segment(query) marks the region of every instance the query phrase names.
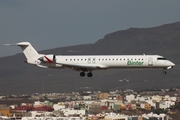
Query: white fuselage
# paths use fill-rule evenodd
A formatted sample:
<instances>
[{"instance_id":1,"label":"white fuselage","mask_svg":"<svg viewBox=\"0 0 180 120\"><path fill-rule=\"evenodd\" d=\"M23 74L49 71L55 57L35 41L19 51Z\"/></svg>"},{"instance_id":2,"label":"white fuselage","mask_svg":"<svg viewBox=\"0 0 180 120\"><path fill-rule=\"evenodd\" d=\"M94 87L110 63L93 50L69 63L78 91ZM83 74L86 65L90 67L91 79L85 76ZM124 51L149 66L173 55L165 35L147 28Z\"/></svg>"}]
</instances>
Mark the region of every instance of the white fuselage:
<instances>
[{"instance_id":1,"label":"white fuselage","mask_svg":"<svg viewBox=\"0 0 180 120\"><path fill-rule=\"evenodd\" d=\"M100 55L78 56L63 56L59 55L61 56L56 56L56 63L59 63L55 65L55 66L50 63L48 63L48 66L51 67L61 67L61 64L63 67L63 64L68 65L72 65L72 69L73 67L74 66L89 66L89 67L93 66L98 69L118 68L166 68L174 66L174 63L170 62L172 61L167 60L163 57L158 55Z\"/></svg>"},{"instance_id":2,"label":"white fuselage","mask_svg":"<svg viewBox=\"0 0 180 120\"><path fill-rule=\"evenodd\" d=\"M81 55L76 56L56 55L51 54L49 55L39 54L32 46L29 42L19 42L21 43L11 44L5 44L8 45L16 45L20 47L23 51L23 52L27 59L27 63L35 65L39 67L48 68L69 68L73 70L80 71L81 71L80 76L85 76L85 72L90 72L86 75L89 77L93 77L91 71L95 70L99 70L113 68L158 68L169 69L176 65L175 64L161 56L157 55L85 55L79 56ZM163 72L166 74L166 71Z\"/></svg>"}]
</instances>

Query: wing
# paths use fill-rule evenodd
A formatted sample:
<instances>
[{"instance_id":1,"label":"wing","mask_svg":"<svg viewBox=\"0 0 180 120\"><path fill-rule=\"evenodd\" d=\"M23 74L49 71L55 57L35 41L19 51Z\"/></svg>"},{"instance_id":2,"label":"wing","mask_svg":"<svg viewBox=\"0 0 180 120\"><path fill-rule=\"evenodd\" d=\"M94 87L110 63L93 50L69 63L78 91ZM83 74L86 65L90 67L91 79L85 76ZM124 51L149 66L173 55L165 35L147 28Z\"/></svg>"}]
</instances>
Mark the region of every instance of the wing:
<instances>
[{"instance_id":1,"label":"wing","mask_svg":"<svg viewBox=\"0 0 180 120\"><path fill-rule=\"evenodd\" d=\"M99 70L106 69L106 67L101 65L90 65L84 64L86 65L80 64L69 64L59 63L55 63L58 64L62 65L62 67L67 68L78 71L88 71Z\"/></svg>"}]
</instances>

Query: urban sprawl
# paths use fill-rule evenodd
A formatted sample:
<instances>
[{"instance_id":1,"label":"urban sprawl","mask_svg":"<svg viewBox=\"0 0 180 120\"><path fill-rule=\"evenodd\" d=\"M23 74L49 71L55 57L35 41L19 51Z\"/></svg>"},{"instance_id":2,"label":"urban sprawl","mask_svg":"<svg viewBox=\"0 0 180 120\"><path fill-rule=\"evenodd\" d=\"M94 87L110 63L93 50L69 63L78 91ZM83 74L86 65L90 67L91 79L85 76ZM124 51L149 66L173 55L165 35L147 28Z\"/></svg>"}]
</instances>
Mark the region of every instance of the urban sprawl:
<instances>
[{"instance_id":1,"label":"urban sprawl","mask_svg":"<svg viewBox=\"0 0 180 120\"><path fill-rule=\"evenodd\" d=\"M138 91L134 91L130 89L125 90L105 91L89 91L87 90L82 92L62 93L50 93L42 94L36 93L32 95L22 94L24 95L16 95L0 96L0 113L2 119L11 119L34 120L41 120L45 119L58 120L115 120L179 120L175 118L180 118L180 89L172 89L150 90Z\"/></svg>"}]
</instances>

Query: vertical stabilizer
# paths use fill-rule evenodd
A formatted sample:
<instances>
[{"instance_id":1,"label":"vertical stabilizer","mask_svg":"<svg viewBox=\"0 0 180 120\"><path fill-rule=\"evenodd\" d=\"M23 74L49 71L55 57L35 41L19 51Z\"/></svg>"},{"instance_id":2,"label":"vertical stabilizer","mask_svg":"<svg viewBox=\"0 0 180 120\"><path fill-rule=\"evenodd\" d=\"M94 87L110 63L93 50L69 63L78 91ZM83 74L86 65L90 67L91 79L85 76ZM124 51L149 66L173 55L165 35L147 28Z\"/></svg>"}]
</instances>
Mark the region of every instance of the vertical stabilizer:
<instances>
[{"instance_id":1,"label":"vertical stabilizer","mask_svg":"<svg viewBox=\"0 0 180 120\"><path fill-rule=\"evenodd\" d=\"M38 53L32 46L29 42L22 42L15 44L20 47L21 47L22 50L24 54L27 59L27 62L33 64L35 64L40 55Z\"/></svg>"}]
</instances>

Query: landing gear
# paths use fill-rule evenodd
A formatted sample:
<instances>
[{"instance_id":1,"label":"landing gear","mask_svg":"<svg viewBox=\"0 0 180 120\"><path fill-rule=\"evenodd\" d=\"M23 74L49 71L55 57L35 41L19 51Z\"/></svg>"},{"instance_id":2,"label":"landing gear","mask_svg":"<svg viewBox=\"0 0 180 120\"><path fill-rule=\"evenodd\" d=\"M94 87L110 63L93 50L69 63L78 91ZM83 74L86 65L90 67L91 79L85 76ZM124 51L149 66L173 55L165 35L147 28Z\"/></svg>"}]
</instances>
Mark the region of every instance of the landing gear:
<instances>
[{"instance_id":1,"label":"landing gear","mask_svg":"<svg viewBox=\"0 0 180 120\"><path fill-rule=\"evenodd\" d=\"M82 71L80 74L81 77L84 77L85 75L84 71L83 73Z\"/></svg>"},{"instance_id":2,"label":"landing gear","mask_svg":"<svg viewBox=\"0 0 180 120\"><path fill-rule=\"evenodd\" d=\"M167 74L167 72L164 68L163 70L163 73L166 74Z\"/></svg>"},{"instance_id":3,"label":"landing gear","mask_svg":"<svg viewBox=\"0 0 180 120\"><path fill-rule=\"evenodd\" d=\"M92 77L93 73L92 75L91 70L87 75L88 77Z\"/></svg>"},{"instance_id":4,"label":"landing gear","mask_svg":"<svg viewBox=\"0 0 180 120\"><path fill-rule=\"evenodd\" d=\"M165 71L162 72L165 74L167 74L167 72Z\"/></svg>"},{"instance_id":5,"label":"landing gear","mask_svg":"<svg viewBox=\"0 0 180 120\"><path fill-rule=\"evenodd\" d=\"M84 72L80 72L80 76L83 77L85 76L85 72L83 71ZM91 71L88 73L87 74L88 77L92 77L93 75L91 72Z\"/></svg>"}]
</instances>

